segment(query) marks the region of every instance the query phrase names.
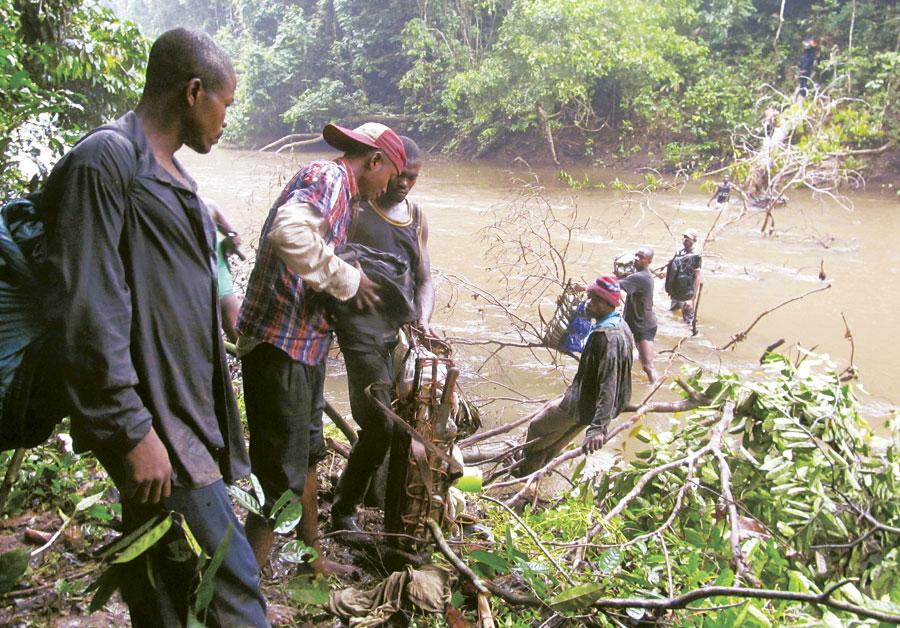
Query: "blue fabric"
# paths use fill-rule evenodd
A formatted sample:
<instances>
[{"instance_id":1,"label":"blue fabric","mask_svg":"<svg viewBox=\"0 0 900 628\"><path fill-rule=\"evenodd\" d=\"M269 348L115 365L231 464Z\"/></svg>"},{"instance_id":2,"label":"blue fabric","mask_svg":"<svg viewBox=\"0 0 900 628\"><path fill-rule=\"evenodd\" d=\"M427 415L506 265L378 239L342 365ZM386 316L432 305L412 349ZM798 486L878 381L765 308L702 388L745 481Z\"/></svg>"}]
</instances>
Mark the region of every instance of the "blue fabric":
<instances>
[{"instance_id":1,"label":"blue fabric","mask_svg":"<svg viewBox=\"0 0 900 628\"><path fill-rule=\"evenodd\" d=\"M602 320L598 320L590 329L591 332L604 327L609 328L619 326L622 322L622 318L619 312L615 310Z\"/></svg>"},{"instance_id":2,"label":"blue fabric","mask_svg":"<svg viewBox=\"0 0 900 628\"><path fill-rule=\"evenodd\" d=\"M239 626L269 628L264 599L258 586L259 574L254 554L246 538L244 530L234 513L232 504L223 481L219 480L204 488L184 488L173 486L170 496L157 505L142 505L122 499L123 532L127 534L162 511L174 511L182 514L192 534L208 557L214 555L229 527L234 528L234 533L224 560L215 574L213 599L201 620L209 628L229 628ZM144 554L145 559L137 559L122 565L121 594L129 608L133 628L183 628L186 624L189 603L196 586L192 564L172 559L167 542L175 540L175 533L170 533ZM121 491L124 479L121 453L99 451L95 454Z\"/></svg>"},{"instance_id":3,"label":"blue fabric","mask_svg":"<svg viewBox=\"0 0 900 628\"><path fill-rule=\"evenodd\" d=\"M582 301L575 310L575 315L569 325L562 349L572 353L578 353L582 352L586 341L591 329L591 323L590 318L585 315L586 302Z\"/></svg>"}]
</instances>

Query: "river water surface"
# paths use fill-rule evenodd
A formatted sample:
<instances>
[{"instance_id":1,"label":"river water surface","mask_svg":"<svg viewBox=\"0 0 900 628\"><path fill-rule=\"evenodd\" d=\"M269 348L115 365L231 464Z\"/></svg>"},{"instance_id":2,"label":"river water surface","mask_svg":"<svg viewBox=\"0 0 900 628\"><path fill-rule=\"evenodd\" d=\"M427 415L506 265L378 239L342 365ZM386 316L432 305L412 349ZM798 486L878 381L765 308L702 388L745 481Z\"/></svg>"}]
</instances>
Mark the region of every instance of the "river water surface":
<instances>
[{"instance_id":1,"label":"river water surface","mask_svg":"<svg viewBox=\"0 0 900 628\"><path fill-rule=\"evenodd\" d=\"M798 346L829 355L841 371L850 364L851 344L845 337L844 314L855 344L854 360L864 389L859 396L872 422L882 423L896 403L898 330L893 326L900 304L898 288L900 204L892 189L851 192L852 211L803 191L792 191L787 207L776 209L776 235L760 234L761 219L753 218L729 227L703 248L704 286L699 309L699 335L691 339L687 327L667 311L668 301L660 280L656 281L656 310L660 324L656 341L658 370L666 365L667 354L683 336L689 336L680 349L688 358L713 371L722 369L754 375L763 348L781 338L794 356ZM695 181L678 190L653 193L648 204L615 188L572 190L557 181L555 170L505 167L485 160L470 161L428 157L410 199L423 205L430 227L429 249L439 281L434 324L447 335L471 339L504 337L509 328L507 320L466 289L452 290L446 275L460 275L489 291L500 290L498 273L491 271L480 232L515 197L515 180L539 181L545 197L560 211L577 204L579 218L592 220L589 228L577 236L579 251L568 272L589 281L612 270L614 256L647 244L656 250L655 266L662 266L680 245L680 233L689 226L707 234L718 214L705 206L708 197ZM303 163L315 158L334 158L334 152L307 152L291 156L216 148L204 157L184 149L178 156L199 184L200 192L218 202L244 236L246 249L252 248L268 209L289 176ZM549 366L546 353L508 349L482 367L487 350L458 346L455 358L464 371L459 382L472 396L541 399L557 395L574 372L575 360L563 357L561 370ZM746 329L764 310L829 283L831 288L787 305L764 317L733 350L719 351L735 333ZM487 423L512 419L533 407L503 399L484 408ZM598 168L570 172L579 180L586 174L592 183L642 180L633 173ZM339 360L334 363L326 394L339 409L349 411ZM635 358L635 401L648 392L646 379ZM658 400L676 398L676 393L665 389L656 394ZM553 311L552 297L542 307L545 318ZM537 325L540 319L536 311L524 314ZM739 206L733 199L729 216L736 215ZM819 280L820 267L825 269L826 281Z\"/></svg>"}]
</instances>

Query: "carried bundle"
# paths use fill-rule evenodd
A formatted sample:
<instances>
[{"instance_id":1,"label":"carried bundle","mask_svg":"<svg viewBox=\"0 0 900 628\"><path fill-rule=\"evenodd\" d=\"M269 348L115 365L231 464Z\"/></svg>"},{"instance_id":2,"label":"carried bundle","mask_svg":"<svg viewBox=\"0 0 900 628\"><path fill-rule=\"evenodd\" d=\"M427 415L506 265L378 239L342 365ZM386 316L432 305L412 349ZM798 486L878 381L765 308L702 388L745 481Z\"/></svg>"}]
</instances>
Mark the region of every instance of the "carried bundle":
<instances>
[{"instance_id":1,"label":"carried bundle","mask_svg":"<svg viewBox=\"0 0 900 628\"><path fill-rule=\"evenodd\" d=\"M462 456L456 443L480 427L480 421L474 408L466 401L456 385L458 373L451 356L449 343L413 333L402 334L394 355L395 375L393 386L397 396L397 410L393 437L385 493L385 531L408 536L391 538L391 544L407 552L421 549L415 539L424 539L428 537L427 519L432 519L447 530L459 514L450 489L462 473Z\"/></svg>"}]
</instances>

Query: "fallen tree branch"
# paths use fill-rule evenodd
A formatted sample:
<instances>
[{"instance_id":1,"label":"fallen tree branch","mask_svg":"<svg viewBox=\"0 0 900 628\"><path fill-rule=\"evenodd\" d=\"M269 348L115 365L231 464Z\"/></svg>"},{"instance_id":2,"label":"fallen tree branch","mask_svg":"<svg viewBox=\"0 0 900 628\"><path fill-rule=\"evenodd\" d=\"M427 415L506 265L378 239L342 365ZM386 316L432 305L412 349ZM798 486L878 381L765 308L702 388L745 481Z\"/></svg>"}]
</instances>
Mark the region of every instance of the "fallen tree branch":
<instances>
[{"instance_id":1,"label":"fallen tree branch","mask_svg":"<svg viewBox=\"0 0 900 628\"><path fill-rule=\"evenodd\" d=\"M551 563L567 581L570 585L575 586L575 583L569 575L557 562L544 546L531 528L521 520L519 516L507 506L498 500L485 495L480 495L479 497L497 505L507 511L526 532L528 534Z\"/></svg>"},{"instance_id":2,"label":"fallen tree branch","mask_svg":"<svg viewBox=\"0 0 900 628\"><path fill-rule=\"evenodd\" d=\"M489 592L484 580L474 573L465 563L460 557L455 554L448 544L439 526L432 518L427 518L426 523L432 533L435 542L440 550L455 569L468 578L478 592L485 594Z\"/></svg>"},{"instance_id":3,"label":"fallen tree branch","mask_svg":"<svg viewBox=\"0 0 900 628\"><path fill-rule=\"evenodd\" d=\"M807 292L803 294L789 299L761 313L751 324L747 329L732 336L731 340L723 347L716 350L723 351L729 348L738 342L744 341L749 333L761 319L770 313L788 304L802 299L812 294L826 290L831 288L831 284Z\"/></svg>"},{"instance_id":4,"label":"fallen tree branch","mask_svg":"<svg viewBox=\"0 0 900 628\"><path fill-rule=\"evenodd\" d=\"M317 141L321 139L321 135L316 133L302 133L300 134L290 134L279 139L259 149L259 152L263 152L276 149L287 143L299 140L309 140L314 139Z\"/></svg>"},{"instance_id":5,"label":"fallen tree branch","mask_svg":"<svg viewBox=\"0 0 900 628\"><path fill-rule=\"evenodd\" d=\"M822 594L810 594L777 590L736 587L721 587L715 586L692 590L677 597L657 599L634 599L600 598L592 606L599 609L612 608L677 609L683 608L693 601L713 597L737 597L746 598L795 601L816 604L896 625L900 623L900 616L831 600L831 595L839 588L850 581L844 581L827 588Z\"/></svg>"}]
</instances>

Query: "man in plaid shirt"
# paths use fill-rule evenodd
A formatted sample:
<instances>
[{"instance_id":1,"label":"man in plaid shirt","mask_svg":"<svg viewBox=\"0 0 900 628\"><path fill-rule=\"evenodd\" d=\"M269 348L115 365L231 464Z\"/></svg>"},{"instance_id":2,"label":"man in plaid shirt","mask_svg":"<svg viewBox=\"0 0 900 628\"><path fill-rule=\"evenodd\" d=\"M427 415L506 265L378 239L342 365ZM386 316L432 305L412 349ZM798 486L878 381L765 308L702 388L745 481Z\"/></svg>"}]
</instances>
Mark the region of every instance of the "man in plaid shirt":
<instances>
[{"instance_id":1,"label":"man in plaid shirt","mask_svg":"<svg viewBox=\"0 0 900 628\"><path fill-rule=\"evenodd\" d=\"M369 308L378 301L376 286L358 267L351 266L335 255L334 248L345 243L348 229L357 201L374 199L385 191L389 179L405 168L406 157L402 142L393 130L378 123L367 123L352 130L329 124L322 130L325 141L345 154L334 161L313 161L301 168L283 190L263 225L256 264L250 278L238 325L238 353L242 360L252 470L261 483L266 497L266 513L287 488L302 498L301 534L305 542L318 550L316 464L326 456L322 425L325 362L332 336L319 293L326 293L342 301L353 300L358 308ZM250 513L245 529L261 569L265 563L275 535L269 520ZM319 573L339 572L348 569L325 560L320 554L310 565Z\"/></svg>"}]
</instances>

